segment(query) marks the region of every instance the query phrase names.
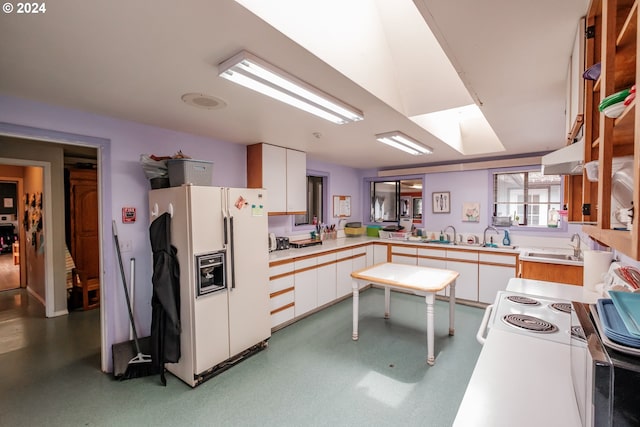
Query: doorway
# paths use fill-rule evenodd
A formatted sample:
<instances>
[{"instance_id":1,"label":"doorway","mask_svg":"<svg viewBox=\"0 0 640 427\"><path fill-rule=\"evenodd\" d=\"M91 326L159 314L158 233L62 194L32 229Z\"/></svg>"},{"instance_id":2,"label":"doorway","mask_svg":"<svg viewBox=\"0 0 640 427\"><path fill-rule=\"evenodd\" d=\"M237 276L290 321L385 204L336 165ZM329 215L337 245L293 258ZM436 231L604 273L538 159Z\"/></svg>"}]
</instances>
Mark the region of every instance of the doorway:
<instances>
[{"instance_id":1,"label":"doorway","mask_svg":"<svg viewBox=\"0 0 640 427\"><path fill-rule=\"evenodd\" d=\"M20 276L18 235L18 180L4 179L2 171L0 168L0 291L16 289L20 287Z\"/></svg>"},{"instance_id":2,"label":"doorway","mask_svg":"<svg viewBox=\"0 0 640 427\"><path fill-rule=\"evenodd\" d=\"M26 216L19 207L18 216L20 234L20 257L19 262L22 272L19 276L23 288L9 292L19 292L20 300L25 304L32 304L34 296L45 308L46 317L53 317L68 314L67 299L70 290L64 280L67 276L66 263L59 262L61 258L66 259L64 247L66 226L63 216L65 211L63 170L68 165L98 169L99 149L108 145L108 141L95 138L64 134L58 139L66 141L76 141L80 144L87 138L92 140L82 145L57 142L57 132L50 132L48 141L28 138L28 134L34 130L31 128L24 128L26 138L0 135L4 150L0 150L0 168L9 166L29 168L31 164L38 166L42 165L46 177L43 181L42 192L43 199L49 203L53 200L57 205L45 207L47 216L44 228L49 230L46 244L51 245L53 241L58 241L54 251L48 246L41 258L48 259L43 268L44 276L40 282L43 289L39 296L30 289L30 284L25 282L24 267L31 267L29 260L23 257L24 247L28 242L23 235L25 227L22 221ZM87 331L101 339L101 370L106 370L104 336L101 320L94 331ZM102 253L96 253L94 262L98 265L102 265ZM96 311L100 319L104 319L104 311L100 307ZM100 233L93 238L101 246L102 237ZM101 209L95 204L95 216L100 216ZM45 149L49 153L55 150L55 155L42 156ZM0 172L0 178L5 179L8 174ZM25 195L23 190L18 190L18 197ZM38 129L36 132L40 137L44 132ZM52 228L57 229L51 235ZM54 301L56 306L51 308ZM14 176L21 176L18 172ZM54 224L51 228L46 226Z\"/></svg>"}]
</instances>

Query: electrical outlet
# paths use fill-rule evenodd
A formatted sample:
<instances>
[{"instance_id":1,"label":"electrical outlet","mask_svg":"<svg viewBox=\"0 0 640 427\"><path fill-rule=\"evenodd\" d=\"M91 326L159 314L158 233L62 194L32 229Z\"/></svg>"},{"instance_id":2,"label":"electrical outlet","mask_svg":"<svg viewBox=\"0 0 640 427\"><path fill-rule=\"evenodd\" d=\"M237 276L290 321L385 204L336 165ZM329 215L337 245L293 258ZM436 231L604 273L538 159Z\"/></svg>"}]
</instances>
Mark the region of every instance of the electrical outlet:
<instances>
[{"instance_id":1,"label":"electrical outlet","mask_svg":"<svg viewBox=\"0 0 640 427\"><path fill-rule=\"evenodd\" d=\"M132 240L123 240L121 241L120 242L120 246L121 252L132 252L133 250Z\"/></svg>"}]
</instances>

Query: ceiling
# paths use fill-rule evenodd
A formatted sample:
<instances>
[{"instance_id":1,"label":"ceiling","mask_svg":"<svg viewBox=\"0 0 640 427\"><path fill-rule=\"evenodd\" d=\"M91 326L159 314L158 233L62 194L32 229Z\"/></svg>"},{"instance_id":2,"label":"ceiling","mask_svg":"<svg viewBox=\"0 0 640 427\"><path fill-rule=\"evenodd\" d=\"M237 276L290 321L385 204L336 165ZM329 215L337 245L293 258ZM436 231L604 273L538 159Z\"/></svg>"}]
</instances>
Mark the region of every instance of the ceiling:
<instances>
[{"instance_id":1,"label":"ceiling","mask_svg":"<svg viewBox=\"0 0 640 427\"><path fill-rule=\"evenodd\" d=\"M0 93L241 144L265 142L306 151L311 158L358 168L387 168L449 163L536 154L560 148L565 143L565 84L567 68L578 20L587 9L588 0L547 0L516 2L510 0L357 0L363 5L371 2L379 14L363 13L350 20L380 26L385 50L360 51L333 37L331 17L322 22L326 39L294 41L237 2L232 0L93 2L79 0L60 0L48 4L45 14L26 16L0 14ZM250 51L316 87L363 111L365 120L338 126L219 78L216 65L241 50ZM417 113L436 111L447 107L456 84L468 91L464 96L477 104L506 150L464 155L443 143L408 117ZM403 9L417 8L425 28L430 27L462 84L453 83L436 73L436 60L425 54L426 38L422 30L408 33L392 12L402 1ZM412 156L375 142L374 134L399 130L435 149L430 156ZM194 92L214 96L224 101L224 108L204 109L184 104L181 95ZM313 15L299 13L286 18L303 28L314 24ZM341 67L330 56L340 45L351 60ZM158 146L153 154L163 155L176 153L181 146ZM341 38L356 39L365 33L355 33ZM390 78L372 81L383 71ZM336 8L334 16L344 18Z\"/></svg>"}]
</instances>

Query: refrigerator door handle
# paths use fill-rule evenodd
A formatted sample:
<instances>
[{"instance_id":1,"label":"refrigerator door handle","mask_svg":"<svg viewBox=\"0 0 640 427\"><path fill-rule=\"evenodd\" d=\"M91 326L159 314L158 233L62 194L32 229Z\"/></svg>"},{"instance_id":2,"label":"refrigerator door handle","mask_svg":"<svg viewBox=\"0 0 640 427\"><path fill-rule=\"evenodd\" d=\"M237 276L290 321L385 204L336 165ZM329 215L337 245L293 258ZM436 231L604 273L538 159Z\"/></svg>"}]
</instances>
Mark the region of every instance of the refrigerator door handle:
<instances>
[{"instance_id":1,"label":"refrigerator door handle","mask_svg":"<svg viewBox=\"0 0 640 427\"><path fill-rule=\"evenodd\" d=\"M235 249L234 238L234 231L233 216L229 217L230 229L230 238L231 242L230 249L230 254L231 276L231 288L234 289L235 287L235 270L234 253Z\"/></svg>"},{"instance_id":2,"label":"refrigerator door handle","mask_svg":"<svg viewBox=\"0 0 640 427\"><path fill-rule=\"evenodd\" d=\"M224 220L224 242L225 248L228 244L228 219L225 215Z\"/></svg>"}]
</instances>

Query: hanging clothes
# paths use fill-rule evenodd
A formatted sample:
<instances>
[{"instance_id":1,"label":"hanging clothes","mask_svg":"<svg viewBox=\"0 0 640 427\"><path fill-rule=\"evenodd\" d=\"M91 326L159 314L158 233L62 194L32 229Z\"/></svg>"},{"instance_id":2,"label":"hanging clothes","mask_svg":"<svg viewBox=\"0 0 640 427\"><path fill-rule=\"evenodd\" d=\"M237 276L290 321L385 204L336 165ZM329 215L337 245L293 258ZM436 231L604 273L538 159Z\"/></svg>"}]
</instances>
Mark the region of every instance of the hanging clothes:
<instances>
[{"instance_id":1,"label":"hanging clothes","mask_svg":"<svg viewBox=\"0 0 640 427\"><path fill-rule=\"evenodd\" d=\"M153 254L153 272L152 281L153 285L152 306L151 340L152 346L151 354L154 365L160 368L162 384L166 386L166 380L164 374L164 363L177 363L181 357L180 346L180 335L181 331L180 318L180 276L179 265L176 254L177 250L171 243L171 215L165 212L152 222L150 229L150 237Z\"/></svg>"}]
</instances>

